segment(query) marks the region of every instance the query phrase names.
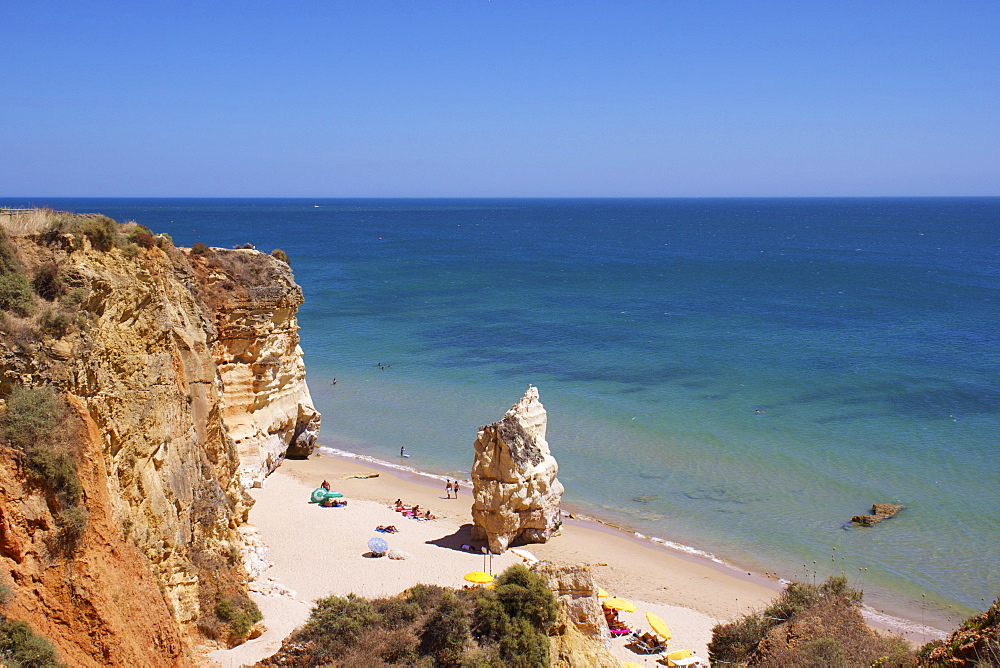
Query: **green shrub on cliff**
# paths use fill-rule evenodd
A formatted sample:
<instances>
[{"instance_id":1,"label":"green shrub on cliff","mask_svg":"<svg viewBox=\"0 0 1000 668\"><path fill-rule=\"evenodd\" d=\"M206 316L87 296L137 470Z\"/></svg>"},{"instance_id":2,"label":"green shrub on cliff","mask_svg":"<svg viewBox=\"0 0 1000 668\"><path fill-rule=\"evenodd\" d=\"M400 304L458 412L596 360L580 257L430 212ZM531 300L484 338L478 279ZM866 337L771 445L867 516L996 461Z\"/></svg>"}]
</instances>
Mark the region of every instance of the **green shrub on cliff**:
<instances>
[{"instance_id":1,"label":"green shrub on cliff","mask_svg":"<svg viewBox=\"0 0 1000 668\"><path fill-rule=\"evenodd\" d=\"M0 274L0 309L12 312L20 316L28 316L32 310L32 290L30 282L23 274L17 273Z\"/></svg>"},{"instance_id":2,"label":"green shrub on cliff","mask_svg":"<svg viewBox=\"0 0 1000 668\"><path fill-rule=\"evenodd\" d=\"M59 662L56 650L48 640L40 636L36 636L28 623L21 621L12 621L0 615L0 660L5 666L29 668L50 668L61 667L65 665Z\"/></svg>"},{"instance_id":3,"label":"green shrub on cliff","mask_svg":"<svg viewBox=\"0 0 1000 668\"><path fill-rule=\"evenodd\" d=\"M53 490L63 505L74 506L82 500L82 488L76 469L76 463L71 453L73 445L66 423L68 412L65 400L50 387L16 386L7 401L7 406L0 422L0 433L9 443L23 454L29 470ZM83 531L78 528L80 521L80 513L71 514L64 519L72 519L76 529L70 533L77 535Z\"/></svg>"},{"instance_id":4,"label":"green shrub on cliff","mask_svg":"<svg viewBox=\"0 0 1000 668\"><path fill-rule=\"evenodd\" d=\"M286 640L280 653L263 661L263 665L305 666L324 665L374 665L473 666L505 665L542 668L549 665L549 641L545 631L555 619L557 603L542 579L518 564L497 577L495 589L454 590L431 585L416 585L398 596L370 601L351 595L346 598L332 596L318 600L306 625Z\"/></svg>"},{"instance_id":5,"label":"green shrub on cliff","mask_svg":"<svg viewBox=\"0 0 1000 668\"><path fill-rule=\"evenodd\" d=\"M902 640L877 634L866 625L859 609L863 593L850 587L845 577L835 575L820 585L793 582L764 610L749 614L733 622L715 626L708 650L711 664L749 665L832 666L848 665L913 666L914 659Z\"/></svg>"},{"instance_id":6,"label":"green shrub on cliff","mask_svg":"<svg viewBox=\"0 0 1000 668\"><path fill-rule=\"evenodd\" d=\"M46 236L51 239L60 234L66 233L86 236L94 249L106 252L117 246L121 245L123 238L119 231L117 222L106 216L98 214L77 214L61 212L52 217Z\"/></svg>"},{"instance_id":7,"label":"green shrub on cliff","mask_svg":"<svg viewBox=\"0 0 1000 668\"><path fill-rule=\"evenodd\" d=\"M288 256L286 252L281 249L275 249L271 251L271 256L286 264L290 265L290 261Z\"/></svg>"},{"instance_id":8,"label":"green shrub on cliff","mask_svg":"<svg viewBox=\"0 0 1000 668\"><path fill-rule=\"evenodd\" d=\"M51 262L40 266L35 270L34 277L32 281L32 285L36 293L41 297L49 301L54 301L59 297L66 293L67 289L61 278L61 272L60 267L56 264Z\"/></svg>"},{"instance_id":9,"label":"green shrub on cliff","mask_svg":"<svg viewBox=\"0 0 1000 668\"><path fill-rule=\"evenodd\" d=\"M217 617L227 623L231 642L237 643L246 639L253 626L263 618L262 614L255 602L244 596L220 596L217 601L215 611Z\"/></svg>"}]
</instances>

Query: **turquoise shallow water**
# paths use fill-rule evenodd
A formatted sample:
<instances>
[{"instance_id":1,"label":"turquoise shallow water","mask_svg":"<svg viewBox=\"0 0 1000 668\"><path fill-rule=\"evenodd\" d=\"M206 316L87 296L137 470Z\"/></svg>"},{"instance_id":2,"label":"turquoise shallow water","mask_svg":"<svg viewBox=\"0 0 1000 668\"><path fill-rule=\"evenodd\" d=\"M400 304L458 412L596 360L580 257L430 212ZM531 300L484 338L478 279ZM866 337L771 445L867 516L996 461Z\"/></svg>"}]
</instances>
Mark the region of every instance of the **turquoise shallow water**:
<instances>
[{"instance_id":1,"label":"turquoise shallow water","mask_svg":"<svg viewBox=\"0 0 1000 668\"><path fill-rule=\"evenodd\" d=\"M926 612L928 621L982 610L1000 591L1000 467L996 466L1000 413L1000 353L996 342L1000 310L1000 199L730 200L34 200L59 208L96 211L171 233L177 242L229 246L246 242L287 251L308 300L299 315L312 395L324 417L323 442L393 462L405 444L411 466L454 475L468 471L477 427L498 419L530 383L538 386L549 415L549 441L572 506L646 534L705 549L732 563L794 579L845 572L866 588L869 601ZM844 525L877 500L906 503L903 514L871 530Z\"/></svg>"}]
</instances>

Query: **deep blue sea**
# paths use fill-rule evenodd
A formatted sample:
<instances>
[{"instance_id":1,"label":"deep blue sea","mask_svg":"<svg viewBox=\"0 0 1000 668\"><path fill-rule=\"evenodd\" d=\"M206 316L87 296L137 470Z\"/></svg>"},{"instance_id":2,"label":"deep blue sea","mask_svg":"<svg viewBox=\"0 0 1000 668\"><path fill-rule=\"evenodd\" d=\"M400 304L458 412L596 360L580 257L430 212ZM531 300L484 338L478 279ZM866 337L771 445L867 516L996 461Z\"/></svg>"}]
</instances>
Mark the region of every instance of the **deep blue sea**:
<instances>
[{"instance_id":1,"label":"deep blue sea","mask_svg":"<svg viewBox=\"0 0 1000 668\"><path fill-rule=\"evenodd\" d=\"M0 199L0 206L41 205L137 221L186 245L198 242L227 247L250 242L262 250L285 249L307 298L299 317L312 395L324 418L322 443L396 463L403 444L415 468L443 474L468 474L477 427L498 420L530 383L538 386L549 417L548 436L570 507L646 534L704 550L749 570L808 580L842 572L864 588L870 604L953 621L986 607L1000 591L1000 198L826 199L355 200ZM902 514L874 528L852 528L844 523L882 500L907 504Z\"/></svg>"}]
</instances>

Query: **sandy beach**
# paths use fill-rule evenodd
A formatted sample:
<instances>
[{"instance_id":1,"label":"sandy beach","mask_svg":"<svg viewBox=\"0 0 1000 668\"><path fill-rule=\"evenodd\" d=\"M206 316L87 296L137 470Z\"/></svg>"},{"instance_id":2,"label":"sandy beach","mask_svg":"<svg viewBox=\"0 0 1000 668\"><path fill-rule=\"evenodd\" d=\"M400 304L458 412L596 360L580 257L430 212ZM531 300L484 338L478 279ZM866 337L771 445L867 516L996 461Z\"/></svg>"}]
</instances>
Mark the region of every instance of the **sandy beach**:
<instances>
[{"instance_id":1,"label":"sandy beach","mask_svg":"<svg viewBox=\"0 0 1000 668\"><path fill-rule=\"evenodd\" d=\"M458 498L448 499L434 479L345 458L315 455L307 461L286 460L259 488L250 491L256 502L249 516L267 547L267 560L273 564L257 579L252 596L262 610L267 632L235 649L211 652L210 659L225 667L247 666L277 651L283 638L306 620L313 600L330 595L392 596L419 582L459 588L466 572L486 569L495 574L522 560L511 552L491 557L461 549L470 542L471 488L463 488ZM649 610L663 617L673 634L669 649L690 649L705 658L713 625L768 603L780 588L777 583L664 548L592 522L567 519L561 534L547 544L526 546L540 559L561 564L590 564L598 584L609 593L636 602L638 611L620 615L629 624L647 631L644 613ZM326 508L308 503L309 495L325 479L349 501L346 507ZM409 554L405 560L366 557L368 539L382 535L391 548ZM438 519L430 521L408 520L390 507L397 498L430 510ZM636 654L621 639L611 640L611 650L619 659L653 665L657 656ZM393 524L400 530L395 534L376 533L375 526Z\"/></svg>"}]
</instances>

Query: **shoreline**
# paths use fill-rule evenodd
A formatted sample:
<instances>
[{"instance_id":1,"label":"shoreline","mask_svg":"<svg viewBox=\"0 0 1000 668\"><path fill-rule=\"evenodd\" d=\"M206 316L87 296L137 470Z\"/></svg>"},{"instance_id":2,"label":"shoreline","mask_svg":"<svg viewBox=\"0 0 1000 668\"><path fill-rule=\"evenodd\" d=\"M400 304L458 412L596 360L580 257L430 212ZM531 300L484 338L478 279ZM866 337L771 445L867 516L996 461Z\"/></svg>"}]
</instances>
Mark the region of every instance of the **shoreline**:
<instances>
[{"instance_id":1,"label":"shoreline","mask_svg":"<svg viewBox=\"0 0 1000 668\"><path fill-rule=\"evenodd\" d=\"M462 573L483 569L496 573L521 560L510 551L492 557L460 548L471 541L471 484L462 488L461 499L444 498L444 477L350 453L339 455L327 448L304 460L284 460L259 488L248 490L256 502L250 512L248 532L257 534L258 555L266 567L251 581L251 596L264 614L265 634L233 649L208 651L208 659L225 668L233 668L254 663L278 651L284 638L305 622L314 600L330 595L345 596L350 593L371 598L392 596L418 583L462 587ZM670 650L687 648L706 659L712 627L768 605L782 588L779 581L655 542L635 533L590 519L565 517L562 532L547 543L526 546L538 559L564 565L589 564L597 584L610 593L636 602L637 612L622 614L622 620L640 630L647 626L643 613L650 610L665 620L673 633ZM364 558L375 525L394 524L401 532L385 536L391 548L405 551L407 560ZM308 503L308 496L325 479L349 501L344 508L324 508ZM439 518L425 523L404 518L391 508L395 498L429 509ZM609 648L618 659L651 666L657 655L634 654L621 639L612 639ZM915 634L868 620L873 627L896 632L913 644L926 641Z\"/></svg>"},{"instance_id":2,"label":"shoreline","mask_svg":"<svg viewBox=\"0 0 1000 668\"><path fill-rule=\"evenodd\" d=\"M700 548L644 534L624 526L587 514L576 512L572 504L563 504L564 514L564 524L578 523L589 530L625 536L640 548L663 552L674 558L709 565L721 574L744 579L772 588L776 595L791 580L755 573L739 564L734 564ZM929 625L934 622L920 620L920 611L898 606L889 605L879 602L878 609L866 601L861 607L867 623L875 629L900 635L912 643L921 645L936 639L945 639L965 618L957 620L954 625L945 629ZM388 474L407 479L419 484L431 485L430 481L456 477L419 470L412 466L392 462L322 444L317 450L325 456L358 461ZM471 494L471 481L466 480L467 486Z\"/></svg>"}]
</instances>

